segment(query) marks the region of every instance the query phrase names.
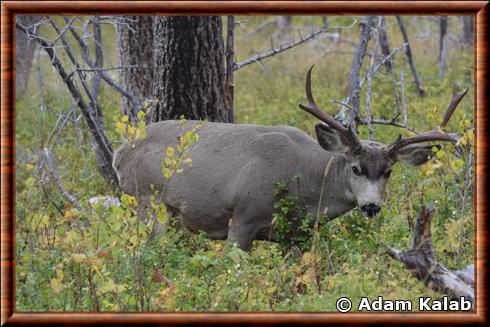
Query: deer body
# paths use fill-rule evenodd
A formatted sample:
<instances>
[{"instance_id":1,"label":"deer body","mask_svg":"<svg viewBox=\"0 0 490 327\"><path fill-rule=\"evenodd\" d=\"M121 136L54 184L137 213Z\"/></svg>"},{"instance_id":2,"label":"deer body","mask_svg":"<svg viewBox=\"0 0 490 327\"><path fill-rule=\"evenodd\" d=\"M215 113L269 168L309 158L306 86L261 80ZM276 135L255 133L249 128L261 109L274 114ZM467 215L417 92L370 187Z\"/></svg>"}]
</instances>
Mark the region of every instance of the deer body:
<instances>
[{"instance_id":1,"label":"deer body","mask_svg":"<svg viewBox=\"0 0 490 327\"><path fill-rule=\"evenodd\" d=\"M400 138L387 145L376 142L359 140L354 132L323 111L315 104L311 91L311 67L306 78L307 105L300 104L301 108L324 122L315 126L317 141L297 128L282 126L273 127L219 123L207 123L196 131L200 137L199 141L191 147L187 154L193 161L192 167L185 167L183 172L174 174L167 182L162 174L161 167L167 147L175 147L180 136L201 122L188 120L182 128L180 121L167 121L151 124L148 128L146 137L132 145L125 144L116 151L113 162L122 190L126 193L137 196L143 217L150 198L156 190L161 192L161 198L170 214L179 217L180 223L192 231L204 231L210 239L229 239L237 242L242 249L249 250L254 239L275 239L272 221L277 183L288 182L288 193L297 197L298 204L316 217L319 212L326 213L327 218L334 218L357 206L368 216L374 216L380 211L385 191L385 187L393 165L398 162L417 166L426 162L433 154L433 146L419 143L438 141L455 142L459 137L443 130L455 109L468 90L460 94L454 93L439 128L407 138Z\"/></svg>"},{"instance_id":2,"label":"deer body","mask_svg":"<svg viewBox=\"0 0 490 327\"><path fill-rule=\"evenodd\" d=\"M323 150L317 141L299 129L286 126L274 126L240 125L208 122L197 130L199 141L191 147L187 154L193 161L192 167L185 167L182 173L174 174L165 187L162 199L171 213L179 217L181 224L192 231L204 231L211 239L225 239L231 234L243 248L248 248L254 239L274 239L274 233L270 233L277 183L291 180L293 176L299 176L298 181L289 183L289 192L297 196L300 204L316 216L325 169L328 162L333 157L324 189L321 210L328 206L327 216L332 219L355 207L356 203L345 174L345 158ZM148 127L146 139L138 140L133 146L126 144L117 150L114 159L114 166L118 174L122 191L137 196L143 211L155 190L161 190L166 182L160 168L168 146L176 147L178 136L192 129L199 121L187 121L181 129L179 121L170 120L152 124Z\"/></svg>"}]
</instances>

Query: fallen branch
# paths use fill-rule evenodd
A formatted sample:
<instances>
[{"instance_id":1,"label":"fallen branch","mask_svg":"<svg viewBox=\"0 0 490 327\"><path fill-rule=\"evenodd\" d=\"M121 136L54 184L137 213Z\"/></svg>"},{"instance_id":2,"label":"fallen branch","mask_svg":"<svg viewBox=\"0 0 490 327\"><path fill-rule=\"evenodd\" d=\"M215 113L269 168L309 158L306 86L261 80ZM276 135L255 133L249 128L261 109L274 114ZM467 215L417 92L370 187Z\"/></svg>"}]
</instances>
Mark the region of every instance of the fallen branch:
<instances>
[{"instance_id":1,"label":"fallen branch","mask_svg":"<svg viewBox=\"0 0 490 327\"><path fill-rule=\"evenodd\" d=\"M432 207L428 207L422 206L419 211L417 221L414 230L413 244L410 250L402 252L394 248L388 247L387 251L390 256L401 262L411 271L415 274L417 278L436 291L440 291L454 299L459 299L463 297L468 300L474 305L474 289L472 284L467 281L472 281L471 277L462 279L460 275L465 273L459 272L452 272L440 264L436 261L435 252L433 248L431 236L431 221L436 209Z\"/></svg>"}]
</instances>

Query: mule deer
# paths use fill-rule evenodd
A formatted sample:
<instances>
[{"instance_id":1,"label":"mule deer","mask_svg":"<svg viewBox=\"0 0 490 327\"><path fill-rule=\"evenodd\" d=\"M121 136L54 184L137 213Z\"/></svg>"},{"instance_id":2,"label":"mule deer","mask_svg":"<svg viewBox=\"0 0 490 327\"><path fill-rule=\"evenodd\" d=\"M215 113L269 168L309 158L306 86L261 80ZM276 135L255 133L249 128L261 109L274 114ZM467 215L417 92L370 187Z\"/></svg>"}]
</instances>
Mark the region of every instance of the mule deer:
<instances>
[{"instance_id":1,"label":"mule deer","mask_svg":"<svg viewBox=\"0 0 490 327\"><path fill-rule=\"evenodd\" d=\"M159 190L167 183L161 198L170 214L178 217L181 224L193 232L202 231L211 239L230 239L236 241L243 250L249 250L254 240L275 240L274 228L271 223L274 210L276 184L300 175L300 181L290 186L288 192L296 196L300 204L315 216L319 210L325 212L328 219L337 217L357 206L368 216L374 216L380 211L386 184L394 164L398 162L417 166L426 162L433 154L432 145L422 145L417 143L433 141L456 141L458 136L435 130L406 138L400 138L388 145L358 139L354 133L319 108L314 102L311 90L311 67L306 77L306 93L308 104L299 106L323 122L315 126L317 141L299 129L286 126L273 126L241 125L208 122L198 130L200 140L187 152L194 162L192 166L166 180L162 175L161 166L167 147L176 145L179 135L203 122L187 120L182 131L179 121L171 120L151 124L147 130L147 136L133 145L124 145L116 151L113 162L122 190L137 197L143 211L155 189ZM459 94L455 93L442 122L441 128L445 127L458 103L466 93ZM330 169L324 177L326 165L331 160Z\"/></svg>"}]
</instances>

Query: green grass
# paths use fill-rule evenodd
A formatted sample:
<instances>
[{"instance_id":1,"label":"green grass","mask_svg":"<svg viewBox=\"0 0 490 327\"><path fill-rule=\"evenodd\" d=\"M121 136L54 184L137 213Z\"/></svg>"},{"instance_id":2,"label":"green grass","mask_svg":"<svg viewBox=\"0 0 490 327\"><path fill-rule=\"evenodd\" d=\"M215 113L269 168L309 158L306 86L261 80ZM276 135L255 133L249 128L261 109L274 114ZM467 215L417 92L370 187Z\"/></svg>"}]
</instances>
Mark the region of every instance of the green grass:
<instances>
[{"instance_id":1,"label":"green grass","mask_svg":"<svg viewBox=\"0 0 490 327\"><path fill-rule=\"evenodd\" d=\"M429 290L401 265L386 255L386 246L408 249L412 236L410 228L422 203L435 205L438 209L433 224L433 240L439 261L451 269L459 269L474 261L474 211L471 191L463 212L460 194L469 162L464 161L461 169L451 173L450 163L456 161L453 146L445 146L446 160L441 160L441 168L434 168L434 161L420 168L396 166L388 186L386 204L378 218L366 220L356 209L322 227L318 250L319 263L312 262L307 252L302 255L268 242L256 242L251 252L247 253L219 241L209 241L202 236L168 228L162 237L148 245L146 236L151 228L135 217L134 206L129 203L114 209L97 208L94 214L80 213L72 209L57 187L38 171L39 148L50 145L50 136L60 111L66 113L71 107L71 98L53 71L47 58L43 54L38 65L46 86L42 93L37 83L37 66L33 67L29 91L16 104L16 307L18 311L144 311L334 311L336 298L348 296L356 303L361 297L416 300L421 296L443 296ZM304 99L304 79L307 69L314 63L313 90L318 103L331 114L340 110L331 100L341 100L347 94L351 55L331 54L322 58L322 52L338 48L326 38L299 47L264 61L268 72L259 64L249 65L235 73L235 94L236 122L266 125L292 125L312 134L316 120L300 110L296 104ZM428 25L433 33L413 44L414 57L428 97L419 99L411 82L411 73L403 52L396 55L395 68L405 72L409 125L419 130L427 130L435 126L428 116L430 109L442 113L450 100L452 83L471 89L450 123L450 130L462 132L460 121L474 118L473 54L471 49L450 48L447 76L442 80L437 79L437 25L433 22ZM71 123L65 127L59 143L53 148L59 174L65 188L84 204L91 196L113 194L97 171L89 133L82 117L76 127ZM244 35L266 17L238 17L246 20L246 30L236 29L237 61L269 49L272 26L251 38ZM372 104L374 115L392 117L395 107L392 80L383 67L373 82ZM119 113L119 96L104 86L101 99L107 135L112 142L119 141L112 118ZM406 132L394 127L375 126L375 140L387 143ZM116 63L113 30L104 29L107 57ZM312 23L320 26L321 18L301 17L292 22L306 34ZM387 30L393 48L403 44L397 26L393 25ZM411 36L425 28L426 19L416 26L405 20ZM346 17L330 17L330 25L348 25L352 19ZM358 28L340 30L342 37L357 40ZM367 128L361 127L361 137L367 137ZM458 29L456 19L451 19L451 28ZM339 49L352 51L347 45L338 45ZM395 19L390 17L386 23L394 25ZM365 99L363 89L361 103L363 109ZM367 59L362 70L364 74L368 65Z\"/></svg>"}]
</instances>

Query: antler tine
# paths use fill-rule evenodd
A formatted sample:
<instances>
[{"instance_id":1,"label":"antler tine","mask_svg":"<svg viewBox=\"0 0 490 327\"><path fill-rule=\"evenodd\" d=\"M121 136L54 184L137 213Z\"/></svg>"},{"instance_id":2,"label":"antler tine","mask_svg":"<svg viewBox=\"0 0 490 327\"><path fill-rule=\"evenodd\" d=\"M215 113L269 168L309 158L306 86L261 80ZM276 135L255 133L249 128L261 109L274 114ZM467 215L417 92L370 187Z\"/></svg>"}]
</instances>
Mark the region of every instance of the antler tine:
<instances>
[{"instance_id":1,"label":"antler tine","mask_svg":"<svg viewBox=\"0 0 490 327\"><path fill-rule=\"evenodd\" d=\"M440 124L441 128L445 128L455 110L462 99L467 93L469 89L467 89L460 93L457 93L455 87L454 87L451 101L446 110L442 123Z\"/></svg>"},{"instance_id":2,"label":"antler tine","mask_svg":"<svg viewBox=\"0 0 490 327\"><path fill-rule=\"evenodd\" d=\"M309 104L305 105L299 102L299 107L317 118L327 124L332 128L336 130L345 137L353 144L359 144L357 137L347 128L337 121L331 116L318 107L315 102L312 94L311 85L311 73L314 65L309 68L306 78L305 89L306 96Z\"/></svg>"},{"instance_id":3,"label":"antler tine","mask_svg":"<svg viewBox=\"0 0 490 327\"><path fill-rule=\"evenodd\" d=\"M388 156L393 156L398 151L402 148L411 144L424 142L435 141L457 142L459 138L459 135L455 133L446 133L441 131L440 129L435 128L429 132L422 133L418 135L406 138L400 138L391 144L388 151ZM458 105L462 99L467 93L469 89L467 89L461 93L457 93L454 89L451 101L444 115L442 123L440 124L440 128L444 129L454 112Z\"/></svg>"}]
</instances>

